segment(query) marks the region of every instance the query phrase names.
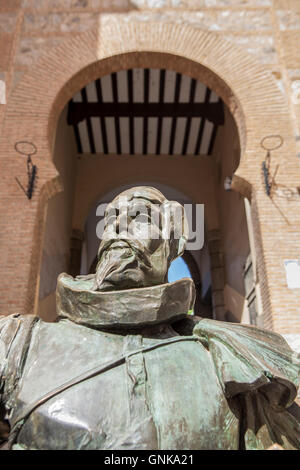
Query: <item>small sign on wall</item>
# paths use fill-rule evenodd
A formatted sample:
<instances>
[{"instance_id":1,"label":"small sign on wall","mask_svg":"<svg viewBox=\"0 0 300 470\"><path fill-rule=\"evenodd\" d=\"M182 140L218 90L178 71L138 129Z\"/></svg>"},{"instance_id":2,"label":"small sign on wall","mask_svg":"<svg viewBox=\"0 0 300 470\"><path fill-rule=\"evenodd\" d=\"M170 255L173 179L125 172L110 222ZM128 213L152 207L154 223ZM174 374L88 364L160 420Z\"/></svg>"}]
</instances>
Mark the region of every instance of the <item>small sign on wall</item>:
<instances>
[{"instance_id":1,"label":"small sign on wall","mask_svg":"<svg viewBox=\"0 0 300 470\"><path fill-rule=\"evenodd\" d=\"M286 271L287 284L290 289L300 288L300 264L298 260L285 260L284 263Z\"/></svg>"},{"instance_id":2,"label":"small sign on wall","mask_svg":"<svg viewBox=\"0 0 300 470\"><path fill-rule=\"evenodd\" d=\"M6 104L6 85L4 81L2 80L0 80L0 104Z\"/></svg>"}]
</instances>

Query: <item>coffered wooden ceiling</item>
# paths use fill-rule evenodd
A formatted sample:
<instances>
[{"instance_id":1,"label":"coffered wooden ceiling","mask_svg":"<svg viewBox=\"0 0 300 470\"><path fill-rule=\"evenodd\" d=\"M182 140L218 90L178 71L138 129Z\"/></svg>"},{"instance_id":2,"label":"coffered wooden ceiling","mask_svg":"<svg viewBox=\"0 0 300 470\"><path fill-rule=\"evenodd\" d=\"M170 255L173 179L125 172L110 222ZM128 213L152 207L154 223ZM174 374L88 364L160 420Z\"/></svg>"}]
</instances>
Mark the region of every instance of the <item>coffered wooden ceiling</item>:
<instances>
[{"instance_id":1,"label":"coffered wooden ceiling","mask_svg":"<svg viewBox=\"0 0 300 470\"><path fill-rule=\"evenodd\" d=\"M123 154L208 155L212 154L218 127L224 124L224 110L222 101L216 94L200 82L173 71L153 69L131 69L117 72L103 77L89 84L73 97L69 104L68 113L68 123L74 127L78 153Z\"/></svg>"}]
</instances>

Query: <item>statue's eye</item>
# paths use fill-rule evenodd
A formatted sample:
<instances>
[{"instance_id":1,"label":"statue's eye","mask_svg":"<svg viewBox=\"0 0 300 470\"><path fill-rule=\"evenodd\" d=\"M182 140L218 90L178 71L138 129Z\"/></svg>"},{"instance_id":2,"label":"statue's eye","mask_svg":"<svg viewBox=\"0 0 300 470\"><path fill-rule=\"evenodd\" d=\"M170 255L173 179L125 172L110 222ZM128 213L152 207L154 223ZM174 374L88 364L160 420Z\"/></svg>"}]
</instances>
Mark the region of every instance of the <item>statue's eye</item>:
<instances>
[{"instance_id":1,"label":"statue's eye","mask_svg":"<svg viewBox=\"0 0 300 470\"><path fill-rule=\"evenodd\" d=\"M107 214L105 216L105 224L106 226L110 225L114 223L119 214L119 210L118 209L114 209L107 212Z\"/></svg>"},{"instance_id":2,"label":"statue's eye","mask_svg":"<svg viewBox=\"0 0 300 470\"><path fill-rule=\"evenodd\" d=\"M151 211L149 207L149 210L146 206L143 206L139 207L135 207L133 211L129 214L132 220L135 220L136 222L143 223L150 223L151 221Z\"/></svg>"},{"instance_id":3,"label":"statue's eye","mask_svg":"<svg viewBox=\"0 0 300 470\"><path fill-rule=\"evenodd\" d=\"M134 220L136 222L143 223L147 223L151 220L149 215L147 206L141 202L138 203L135 203L130 205L128 211L128 216L130 220Z\"/></svg>"}]
</instances>

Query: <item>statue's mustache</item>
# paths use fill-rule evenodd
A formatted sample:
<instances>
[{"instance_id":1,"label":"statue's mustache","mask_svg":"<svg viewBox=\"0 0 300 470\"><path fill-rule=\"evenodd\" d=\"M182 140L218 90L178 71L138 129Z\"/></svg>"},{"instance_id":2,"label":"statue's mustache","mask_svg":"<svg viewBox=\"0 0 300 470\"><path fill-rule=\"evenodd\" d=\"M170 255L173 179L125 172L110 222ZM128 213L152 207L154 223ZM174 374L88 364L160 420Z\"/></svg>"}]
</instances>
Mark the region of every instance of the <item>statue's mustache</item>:
<instances>
[{"instance_id":1,"label":"statue's mustache","mask_svg":"<svg viewBox=\"0 0 300 470\"><path fill-rule=\"evenodd\" d=\"M116 238L110 239L105 240L105 239L101 242L98 253L98 259L100 263L101 258L104 253L110 250L111 246L119 242L125 243L135 254L139 260L147 268L151 269L150 254L146 247L139 242L138 240L125 238Z\"/></svg>"},{"instance_id":2,"label":"statue's mustache","mask_svg":"<svg viewBox=\"0 0 300 470\"><path fill-rule=\"evenodd\" d=\"M112 279L118 277L118 283L124 282L125 278L122 278L122 272L127 269L140 270L144 272L152 270L152 266L150 260L150 252L137 240L122 238L115 238L113 239L102 240L99 248L98 257L98 263L96 271L95 290L101 290L106 280L107 281L115 283L117 281Z\"/></svg>"}]
</instances>

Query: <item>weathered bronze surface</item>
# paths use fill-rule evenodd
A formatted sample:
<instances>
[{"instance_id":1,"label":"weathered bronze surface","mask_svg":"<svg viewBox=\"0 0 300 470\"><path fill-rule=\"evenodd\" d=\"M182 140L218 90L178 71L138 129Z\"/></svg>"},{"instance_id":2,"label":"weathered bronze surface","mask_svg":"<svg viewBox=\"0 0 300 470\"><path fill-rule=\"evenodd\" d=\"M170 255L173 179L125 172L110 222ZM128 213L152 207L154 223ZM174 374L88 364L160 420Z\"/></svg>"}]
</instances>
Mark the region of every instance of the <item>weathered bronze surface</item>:
<instances>
[{"instance_id":1,"label":"weathered bronze surface","mask_svg":"<svg viewBox=\"0 0 300 470\"><path fill-rule=\"evenodd\" d=\"M72 277L64 273L58 277L57 298L58 322L47 323L34 316L13 315L0 318L0 433L8 448L21 449L266 449L276 443L286 449L300 449L300 425L290 408L295 399L299 382L300 359L282 337L272 332L245 325L214 321L188 315L194 303L194 287L190 278L167 284L167 273L170 262L183 252L187 236L184 212L177 211L176 217L166 216L165 207L178 208L178 204L166 201L162 194L151 188L138 187L126 192L131 208L131 233L124 235L120 221L127 207L119 208L113 223L108 223L99 250L99 260L95 275ZM143 201L151 210L153 203L161 204L156 226L158 237L153 240L142 237L142 225L153 226L147 214L140 220L133 214ZM165 239L161 233L168 222L171 229L171 239ZM173 236L179 223L185 227L181 238ZM117 197L108 208L108 214L119 202ZM110 230L114 231L117 239L109 238Z\"/></svg>"}]
</instances>

